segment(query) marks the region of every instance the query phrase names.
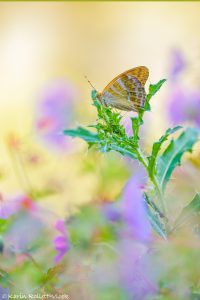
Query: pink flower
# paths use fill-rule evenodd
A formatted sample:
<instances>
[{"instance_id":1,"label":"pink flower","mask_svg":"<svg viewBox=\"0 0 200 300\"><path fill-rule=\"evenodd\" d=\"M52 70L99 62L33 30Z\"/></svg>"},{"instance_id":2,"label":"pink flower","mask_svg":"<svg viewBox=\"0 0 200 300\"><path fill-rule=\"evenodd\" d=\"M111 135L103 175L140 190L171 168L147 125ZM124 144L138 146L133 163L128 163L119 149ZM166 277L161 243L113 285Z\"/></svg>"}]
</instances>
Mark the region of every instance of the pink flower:
<instances>
[{"instance_id":1,"label":"pink flower","mask_svg":"<svg viewBox=\"0 0 200 300\"><path fill-rule=\"evenodd\" d=\"M0 218L5 219L7 219L14 214L19 212L20 210L24 209L28 211L34 211L35 209L35 204L28 196L24 195L18 195L10 197L4 197L4 196L0 194Z\"/></svg>"},{"instance_id":2,"label":"pink flower","mask_svg":"<svg viewBox=\"0 0 200 300\"><path fill-rule=\"evenodd\" d=\"M62 258L69 249L70 247L70 245L67 232L65 226L65 222L62 220L58 220L55 225L55 227L59 232L60 233L54 240L54 246L57 252L57 254L54 259L54 260L56 264L60 262Z\"/></svg>"},{"instance_id":3,"label":"pink flower","mask_svg":"<svg viewBox=\"0 0 200 300\"><path fill-rule=\"evenodd\" d=\"M36 121L36 128L37 132L46 144L52 147L57 150L64 151L72 146L72 140L68 138L62 134L62 130L70 126L73 119L74 111L74 107L75 93L70 82L61 81L53 82L53 84L45 89L40 100L38 104L37 110Z\"/></svg>"}]
</instances>

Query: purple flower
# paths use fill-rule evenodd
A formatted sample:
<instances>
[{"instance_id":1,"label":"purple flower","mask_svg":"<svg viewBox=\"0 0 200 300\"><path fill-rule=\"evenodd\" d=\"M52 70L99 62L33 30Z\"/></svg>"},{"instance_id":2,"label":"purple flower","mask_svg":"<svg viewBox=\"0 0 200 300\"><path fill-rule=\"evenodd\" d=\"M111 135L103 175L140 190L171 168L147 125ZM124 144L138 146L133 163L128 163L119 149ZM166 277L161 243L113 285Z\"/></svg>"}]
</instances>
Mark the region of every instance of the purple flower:
<instances>
[{"instance_id":1,"label":"purple flower","mask_svg":"<svg viewBox=\"0 0 200 300\"><path fill-rule=\"evenodd\" d=\"M5 197L1 195L0 196L0 218L5 219L7 219L14 214L19 212L22 208L23 209L30 211L34 211L35 209L35 205L33 201L28 197L25 195L17 195L10 197Z\"/></svg>"},{"instance_id":2,"label":"purple flower","mask_svg":"<svg viewBox=\"0 0 200 300\"><path fill-rule=\"evenodd\" d=\"M20 210L20 203L19 198L4 199L4 198L1 194L0 196L0 218L2 219L6 219L10 217L12 215Z\"/></svg>"},{"instance_id":3,"label":"purple flower","mask_svg":"<svg viewBox=\"0 0 200 300\"><path fill-rule=\"evenodd\" d=\"M116 222L120 220L121 218L121 214L118 207L117 208L115 201L114 203L112 202L104 202L102 205L101 209L102 209L103 216L108 220L112 222Z\"/></svg>"},{"instance_id":4,"label":"purple flower","mask_svg":"<svg viewBox=\"0 0 200 300\"><path fill-rule=\"evenodd\" d=\"M186 63L182 53L179 49L173 49L171 53L171 59L170 64L169 77L173 80L177 79L178 75L186 68Z\"/></svg>"},{"instance_id":5,"label":"purple flower","mask_svg":"<svg viewBox=\"0 0 200 300\"><path fill-rule=\"evenodd\" d=\"M126 133L129 137L133 135L132 126L131 117L134 117L134 113L130 112L132 113L126 113L126 115L122 118L121 122L125 129Z\"/></svg>"},{"instance_id":6,"label":"purple flower","mask_svg":"<svg viewBox=\"0 0 200 300\"><path fill-rule=\"evenodd\" d=\"M124 190L122 198L122 217L127 227L127 231L130 236L135 240L143 242L149 242L151 238L151 226L147 217L143 195L142 189L145 183L144 175L140 170L130 178Z\"/></svg>"},{"instance_id":7,"label":"purple flower","mask_svg":"<svg viewBox=\"0 0 200 300\"><path fill-rule=\"evenodd\" d=\"M168 108L169 116L171 120L174 124L181 124L185 122L190 122L194 124L195 126L200 127L200 90L191 90L184 87L182 87L178 86L173 88L171 93L169 96L169 106Z\"/></svg>"},{"instance_id":8,"label":"purple flower","mask_svg":"<svg viewBox=\"0 0 200 300\"><path fill-rule=\"evenodd\" d=\"M62 220L58 220L56 223L55 227L59 232L60 233L54 240L54 245L57 252L57 254L54 259L54 260L56 264L60 262L62 258L69 249L70 247L70 245L67 232L65 226L65 222Z\"/></svg>"},{"instance_id":9,"label":"purple flower","mask_svg":"<svg viewBox=\"0 0 200 300\"><path fill-rule=\"evenodd\" d=\"M127 293L127 299L133 300L149 299L149 297L154 295L158 292L157 281L157 276L154 263L152 259L148 249L144 244L138 243L128 238L122 238L119 242L118 249L119 253L119 268L120 280L123 286Z\"/></svg>"},{"instance_id":10,"label":"purple flower","mask_svg":"<svg viewBox=\"0 0 200 300\"><path fill-rule=\"evenodd\" d=\"M63 135L62 130L70 126L73 119L74 111L74 103L75 93L70 83L63 81L59 81L54 83L50 86L44 90L43 94L37 108L36 124L36 128L38 133L46 143L54 148L54 149L64 151L72 147L72 140Z\"/></svg>"}]
</instances>

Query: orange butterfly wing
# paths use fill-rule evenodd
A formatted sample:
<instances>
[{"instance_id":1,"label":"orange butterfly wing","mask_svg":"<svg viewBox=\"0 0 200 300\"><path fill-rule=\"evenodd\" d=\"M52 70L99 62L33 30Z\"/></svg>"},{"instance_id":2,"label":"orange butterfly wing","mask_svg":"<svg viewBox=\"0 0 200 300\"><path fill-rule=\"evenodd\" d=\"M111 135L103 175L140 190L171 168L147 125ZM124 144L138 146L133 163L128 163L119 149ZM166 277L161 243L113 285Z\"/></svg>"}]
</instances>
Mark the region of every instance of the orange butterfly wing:
<instances>
[{"instance_id":1,"label":"orange butterfly wing","mask_svg":"<svg viewBox=\"0 0 200 300\"><path fill-rule=\"evenodd\" d=\"M125 75L130 75L138 79L142 85L143 86L144 86L149 76L149 71L147 67L143 66L138 66L140 67L133 68L126 71L120 74L113 79L104 89L102 93L106 90L109 89L110 86L113 85L114 82Z\"/></svg>"},{"instance_id":2,"label":"orange butterfly wing","mask_svg":"<svg viewBox=\"0 0 200 300\"><path fill-rule=\"evenodd\" d=\"M102 104L106 106L110 106L119 109L129 111L137 111L144 106L146 94L145 92L144 85L146 83L149 73L148 69L145 67L138 67L129 70L119 75L115 78L104 88L103 92L99 94L99 98Z\"/></svg>"}]
</instances>

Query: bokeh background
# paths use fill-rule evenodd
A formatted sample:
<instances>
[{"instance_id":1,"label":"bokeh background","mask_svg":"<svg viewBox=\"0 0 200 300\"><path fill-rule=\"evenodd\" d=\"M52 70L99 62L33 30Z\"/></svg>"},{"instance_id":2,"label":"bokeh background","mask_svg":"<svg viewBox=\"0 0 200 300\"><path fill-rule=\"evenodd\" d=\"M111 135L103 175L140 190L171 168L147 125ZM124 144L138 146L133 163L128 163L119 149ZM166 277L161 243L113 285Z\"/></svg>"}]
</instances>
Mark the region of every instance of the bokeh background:
<instances>
[{"instance_id":1,"label":"bokeh background","mask_svg":"<svg viewBox=\"0 0 200 300\"><path fill-rule=\"evenodd\" d=\"M86 126L95 122L96 114L90 98L91 87L85 79L85 75L100 92L107 83L120 73L133 67L143 65L149 67L150 75L145 87L166 77L166 83L152 101L152 111L145 116L145 125L142 131L141 142L147 152L153 143L170 126L181 124L200 127L200 2L143 2L0 2L0 190L0 200L5 210L5 220L11 214L9 204L15 203L19 196L26 210L35 211L32 201L40 204L40 214L43 224L53 219L65 219L70 215L79 211L83 204L90 204L83 208L83 215L79 215L77 223L73 223L69 233L77 243L69 255L69 265L58 285L65 285L69 278L75 278L75 288L70 290L72 299L132 299L115 292L118 281L113 277L117 272L110 255L109 245L103 261L97 261L97 255L104 253L104 244L115 236L115 228L102 221L101 212L104 202L119 200L125 185L137 168L135 164L114 153L101 154L89 149L83 141L71 139L62 135L62 130L82 124ZM157 278L162 274L161 265L175 287L176 293L159 299L189 299L188 293L184 294L184 287L195 281L199 291L199 270L197 266L199 243L188 231L188 235L164 245L160 256L154 257L146 267L152 276L152 270L157 270ZM169 218L174 221L182 208L199 191L200 149L197 143L192 155L184 157L184 165L175 172L168 191ZM9 267L1 260L1 268L8 268L20 288L27 289L34 288L36 283L46 282L37 269L39 262L47 272L53 260L49 242L45 240L45 246L36 246L32 259L27 267L25 256L6 254L9 259ZM12 238L22 235L27 244L29 240L25 228L34 233L40 243L44 242L37 234L40 229L29 221L20 217L16 223L12 220L8 227ZM130 273L129 260L123 260L136 252L140 253L144 250L142 245L124 247L123 240L118 249L119 253L126 253L121 259L126 275ZM93 289L99 284L104 287L107 282L115 282L115 287L112 297L101 291L99 295L95 298ZM91 259L94 272L88 281L82 280L81 274L87 274ZM93 246L98 240L103 240L101 249L95 252ZM55 228L65 237L63 224L58 223ZM180 278L176 277L177 268L184 275ZM111 212L107 212L114 220L117 216ZM163 242L158 242L157 248L162 248ZM5 281L4 287L8 287L11 281ZM160 283L165 295L165 284ZM44 226L49 235L49 226ZM67 252L65 245L61 252ZM128 115L123 113L125 121ZM157 269L151 266L157 263ZM19 229L17 234L13 228ZM24 274L28 274L29 282ZM59 270L55 270L56 277Z\"/></svg>"},{"instance_id":2,"label":"bokeh background","mask_svg":"<svg viewBox=\"0 0 200 300\"><path fill-rule=\"evenodd\" d=\"M29 171L29 179L37 188L41 188L41 177L50 174L59 174L62 187L65 191L62 200L49 199L45 201L52 209L61 215L67 202L91 201L96 184L96 178L94 174L80 174L79 162L82 160L83 152L75 151L76 155L66 154L54 151L50 146L45 148L36 137L34 130L38 104L44 89L50 89L55 81L66 80L75 90L75 100L76 114L72 117L75 123L82 123L86 125L93 121L95 116L90 103L90 87L83 76L87 75L97 89L101 90L117 74L135 66L144 65L150 69L150 75L148 83L153 83L162 78L167 78L169 73L171 49L177 48L182 51L194 70L185 76L188 81L193 77L198 77L200 38L198 33L200 20L199 21L200 4L191 2L178 3L174 2L126 2L59 2L31 2L27 3L21 2L11 3L1 2L0 7L0 89L1 93L0 108L1 163L2 175L4 179L1 186L3 191L15 193L19 190L19 180L15 174L6 144L8 134L18 134L25 148L24 152L45 152L43 166L36 166L34 170ZM166 100L164 96L171 87L167 83L155 100L152 107L154 114L150 115L149 140L159 136L166 124ZM83 157L87 156L86 149ZM77 144L75 148L79 149Z\"/></svg>"}]
</instances>

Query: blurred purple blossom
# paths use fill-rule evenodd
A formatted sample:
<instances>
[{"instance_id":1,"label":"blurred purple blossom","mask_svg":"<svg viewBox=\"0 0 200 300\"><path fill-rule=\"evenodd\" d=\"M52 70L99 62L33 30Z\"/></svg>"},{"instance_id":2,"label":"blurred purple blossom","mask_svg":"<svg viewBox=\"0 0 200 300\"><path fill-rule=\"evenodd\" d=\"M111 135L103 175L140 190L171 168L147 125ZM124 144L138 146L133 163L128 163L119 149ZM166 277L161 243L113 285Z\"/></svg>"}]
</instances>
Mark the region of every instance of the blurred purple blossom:
<instances>
[{"instance_id":1,"label":"blurred purple blossom","mask_svg":"<svg viewBox=\"0 0 200 300\"><path fill-rule=\"evenodd\" d=\"M119 242L118 251L119 249L119 267L120 279L123 285L123 286L127 293L127 299L133 300L149 299L150 296L152 296L158 292L156 270L152 260L148 248L144 244L138 243L128 238L122 238Z\"/></svg>"},{"instance_id":2,"label":"blurred purple blossom","mask_svg":"<svg viewBox=\"0 0 200 300\"><path fill-rule=\"evenodd\" d=\"M72 146L72 139L68 138L62 134L62 131L72 123L73 119L74 111L75 91L72 86L69 82L62 81L54 82L54 83L45 89L38 104L37 110L36 121L36 129L38 133L47 144L57 150L64 151L70 149Z\"/></svg>"},{"instance_id":3,"label":"blurred purple blossom","mask_svg":"<svg viewBox=\"0 0 200 300\"><path fill-rule=\"evenodd\" d=\"M126 133L129 137L133 135L132 126L131 117L133 117L133 116L132 112L131 114L126 113L128 114L123 118L122 117L122 122L121 122L125 129Z\"/></svg>"},{"instance_id":4,"label":"blurred purple blossom","mask_svg":"<svg viewBox=\"0 0 200 300\"><path fill-rule=\"evenodd\" d=\"M142 189L143 189L146 181L143 173L141 170L137 170L133 176L129 180L124 189L122 199L122 217L127 227L127 233L135 240L143 242L149 242L151 239L151 226L148 219L145 207L145 203L143 197L143 193Z\"/></svg>"},{"instance_id":5,"label":"blurred purple blossom","mask_svg":"<svg viewBox=\"0 0 200 300\"><path fill-rule=\"evenodd\" d=\"M54 246L57 252L57 254L54 259L54 260L56 264L60 262L62 258L69 249L70 247L70 245L67 232L65 226L65 222L62 220L58 220L55 225L55 228L59 231L59 235L54 239Z\"/></svg>"},{"instance_id":6,"label":"blurred purple blossom","mask_svg":"<svg viewBox=\"0 0 200 300\"><path fill-rule=\"evenodd\" d=\"M184 87L182 86L175 86L177 87L173 87L171 92L169 96L169 105L168 109L170 120L175 124L181 124L185 122L190 122L194 125L198 127L200 127L200 90L196 89L192 90Z\"/></svg>"},{"instance_id":7,"label":"blurred purple blossom","mask_svg":"<svg viewBox=\"0 0 200 300\"><path fill-rule=\"evenodd\" d=\"M119 209L119 206L118 208L116 202L104 202L101 207L102 213L105 218L109 221L114 222L120 221L121 217L121 213Z\"/></svg>"},{"instance_id":8,"label":"blurred purple blossom","mask_svg":"<svg viewBox=\"0 0 200 300\"><path fill-rule=\"evenodd\" d=\"M10 249L15 253L24 253L29 251L32 247L37 240L38 242L38 238L42 236L42 232L45 228L45 226L44 222L40 218L33 214L21 213L13 220L11 228L10 226L9 229L5 236L5 241L6 249Z\"/></svg>"},{"instance_id":9,"label":"blurred purple blossom","mask_svg":"<svg viewBox=\"0 0 200 300\"><path fill-rule=\"evenodd\" d=\"M25 195L18 195L6 197L0 195L0 218L5 219L9 218L12 215L18 212L22 209L32 211L35 209L35 205L33 201L28 197Z\"/></svg>"},{"instance_id":10,"label":"blurred purple blossom","mask_svg":"<svg viewBox=\"0 0 200 300\"><path fill-rule=\"evenodd\" d=\"M178 75L186 68L186 64L185 59L181 51L180 50L175 48L171 52L171 58L170 63L169 76L173 81L177 79Z\"/></svg>"}]
</instances>

